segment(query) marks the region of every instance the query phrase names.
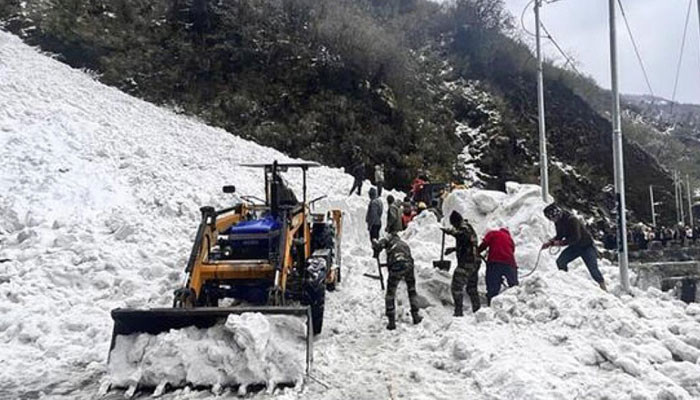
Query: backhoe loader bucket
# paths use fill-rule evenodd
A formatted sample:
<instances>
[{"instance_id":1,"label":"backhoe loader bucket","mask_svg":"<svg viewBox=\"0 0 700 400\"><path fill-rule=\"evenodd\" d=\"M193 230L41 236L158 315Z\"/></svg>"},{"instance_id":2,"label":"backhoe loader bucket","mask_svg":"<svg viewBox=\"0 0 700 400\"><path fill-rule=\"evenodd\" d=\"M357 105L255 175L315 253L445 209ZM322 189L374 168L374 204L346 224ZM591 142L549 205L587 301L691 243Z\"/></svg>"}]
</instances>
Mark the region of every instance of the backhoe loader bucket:
<instances>
[{"instance_id":1,"label":"backhoe loader bucket","mask_svg":"<svg viewBox=\"0 0 700 400\"><path fill-rule=\"evenodd\" d=\"M108 360L110 379L101 390L104 394L111 388L127 388L126 397L132 397L136 391L152 389L157 396L166 390L184 386L221 388L226 387L238 388L239 393L265 388L270 392L277 387L296 386L305 373L309 375L312 363L313 325L310 307L264 307L215 307L136 309L116 309L111 312L114 324ZM301 346L305 347L305 355L298 354ZM266 366L265 362L276 362L274 367ZM253 329L235 327L245 325Z\"/></svg>"}]
</instances>

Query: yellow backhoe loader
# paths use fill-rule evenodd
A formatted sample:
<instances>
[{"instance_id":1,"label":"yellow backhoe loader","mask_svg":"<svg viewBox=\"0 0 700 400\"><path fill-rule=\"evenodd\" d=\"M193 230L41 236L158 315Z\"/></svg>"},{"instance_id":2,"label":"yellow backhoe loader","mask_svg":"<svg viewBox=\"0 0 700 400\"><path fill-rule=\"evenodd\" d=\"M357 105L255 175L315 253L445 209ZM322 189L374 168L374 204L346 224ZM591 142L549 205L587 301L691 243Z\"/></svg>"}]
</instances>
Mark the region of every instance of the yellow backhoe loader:
<instances>
[{"instance_id":1,"label":"yellow backhoe loader","mask_svg":"<svg viewBox=\"0 0 700 400\"><path fill-rule=\"evenodd\" d=\"M314 163L275 163L269 164L249 164L241 166L260 169L264 172L265 200L241 195L242 201L229 208L219 210L209 207L201 207L201 220L186 268L186 278L183 286L175 290L172 308L140 309L116 309L111 312L114 324L110 354L110 360L118 336L146 333L153 335L189 327L208 328L224 323L231 314L255 313L299 316L306 319L306 374L310 371L312 359L312 336L322 331L326 288L332 290L340 279L340 244L343 213L336 208L317 215L311 212L313 205L325 196L307 202L307 172L318 165ZM303 198L299 201L280 175L290 169L301 169ZM224 193L235 193L235 186L224 186Z\"/></svg>"}]
</instances>

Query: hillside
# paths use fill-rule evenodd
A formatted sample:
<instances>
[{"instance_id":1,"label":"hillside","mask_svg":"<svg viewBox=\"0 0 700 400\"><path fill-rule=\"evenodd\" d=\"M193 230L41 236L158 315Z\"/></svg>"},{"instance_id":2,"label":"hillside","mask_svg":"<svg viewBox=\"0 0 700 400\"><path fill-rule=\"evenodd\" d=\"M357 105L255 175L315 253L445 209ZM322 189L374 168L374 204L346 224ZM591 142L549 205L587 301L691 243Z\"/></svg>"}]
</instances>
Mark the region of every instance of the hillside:
<instances>
[{"instance_id":1,"label":"hillside","mask_svg":"<svg viewBox=\"0 0 700 400\"><path fill-rule=\"evenodd\" d=\"M534 67L530 50L508 34L510 20L500 1L460 0L450 7L423 0L360 1L340 0L259 0L250 2L156 1L147 6L137 1L9 1L0 10L0 18L10 30L74 67L92 70L100 81L143 99L169 107L288 154L346 168L361 159L369 166L384 161L389 185L403 190L420 169L429 170L436 181L459 180L474 186L503 190L505 181L538 182L537 118ZM576 91L568 72L549 66L547 85L547 114L552 156L552 192L556 199L602 222L610 217L612 171L610 129L604 112L590 105L590 100ZM659 186L656 196L670 208L661 212L662 219L672 222L671 184L667 172L645 149L626 141L626 171L645 171L627 174L628 201L632 219L649 220L648 184Z\"/></svg>"},{"instance_id":2,"label":"hillside","mask_svg":"<svg viewBox=\"0 0 700 400\"><path fill-rule=\"evenodd\" d=\"M632 125L632 131L635 135L635 139L669 168L679 170L683 175L688 174L695 188L700 180L700 105L674 103L668 100L646 96L625 96L623 99L628 117ZM644 126L643 133L635 131L635 127Z\"/></svg>"},{"instance_id":3,"label":"hillside","mask_svg":"<svg viewBox=\"0 0 700 400\"><path fill-rule=\"evenodd\" d=\"M94 399L101 384L107 379L106 359L111 331L110 308L169 305L173 289L179 284L198 219L199 205L225 206L237 200L219 192L221 184L236 183L239 193L261 194L260 175L238 163L290 159L279 152L126 95L31 49L9 34L0 31L0 165L2 186L9 189L0 201L0 355L0 398ZM399 328L391 332L384 330L384 300L378 282L361 275L376 270L364 224L365 198L344 194L352 179L336 168L315 169L309 182L311 195L328 194L329 199L318 207L342 207L347 218L343 234L344 279L338 291L328 295L324 333L316 339L314 375L299 389L289 389L256 398L303 399L374 399L378 398L453 399L455 394L474 399L630 398L688 400L699 397L700 309L694 304L688 306L655 289L620 296L616 267L603 260L601 266L612 293L601 292L579 263L568 274L556 271L553 255L544 252L538 269L518 286L495 299L492 307L456 320L451 315L448 275L433 269L431 263L440 251L439 225L429 213L413 222L403 235L413 250L419 292L423 299L425 321L417 326L410 325L403 285L399 291ZM489 228L507 225L513 233L522 274L533 270L540 243L552 234L553 227L543 216L538 186L507 183L507 191L459 190L448 198L443 211L458 210L473 222L480 236ZM165 400L222 398L209 391L186 389L164 395ZM227 390L222 397L236 396Z\"/></svg>"}]
</instances>

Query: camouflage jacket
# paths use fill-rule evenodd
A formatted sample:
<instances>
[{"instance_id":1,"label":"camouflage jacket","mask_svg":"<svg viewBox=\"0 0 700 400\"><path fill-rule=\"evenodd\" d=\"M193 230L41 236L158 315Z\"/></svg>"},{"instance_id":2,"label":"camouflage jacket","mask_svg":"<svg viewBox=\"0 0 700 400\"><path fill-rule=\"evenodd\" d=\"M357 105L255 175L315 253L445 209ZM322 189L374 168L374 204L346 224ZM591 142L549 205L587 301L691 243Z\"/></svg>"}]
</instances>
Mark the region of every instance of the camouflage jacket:
<instances>
[{"instance_id":1,"label":"camouflage jacket","mask_svg":"<svg viewBox=\"0 0 700 400\"><path fill-rule=\"evenodd\" d=\"M464 265L467 263L474 263L477 259L477 253L478 241L476 233L472 226L464 220L458 228L450 228L444 229L445 233L455 237L456 241L456 249L458 265Z\"/></svg>"},{"instance_id":2,"label":"camouflage jacket","mask_svg":"<svg viewBox=\"0 0 700 400\"><path fill-rule=\"evenodd\" d=\"M414 264L409 245L397 237L392 240L390 235L389 237L384 237L377 242L376 243L375 249L379 251L386 248L387 256L387 265L390 267L395 264L402 262L406 262L410 265Z\"/></svg>"}]
</instances>

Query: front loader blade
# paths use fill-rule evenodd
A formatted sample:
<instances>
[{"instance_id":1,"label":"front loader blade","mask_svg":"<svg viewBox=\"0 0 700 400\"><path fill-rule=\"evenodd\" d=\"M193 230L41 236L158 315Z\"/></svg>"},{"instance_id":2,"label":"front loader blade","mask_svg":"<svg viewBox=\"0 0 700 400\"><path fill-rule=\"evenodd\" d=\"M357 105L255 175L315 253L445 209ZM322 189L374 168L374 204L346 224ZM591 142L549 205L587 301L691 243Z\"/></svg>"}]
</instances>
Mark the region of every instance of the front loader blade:
<instances>
[{"instance_id":1,"label":"front loader blade","mask_svg":"<svg viewBox=\"0 0 700 400\"><path fill-rule=\"evenodd\" d=\"M310 374L313 358L313 331L312 316L310 307L284 307L263 306L259 307L214 307L180 308L125 309L114 309L111 313L114 324L108 360L109 364L116 342L118 336L146 333L145 334L155 335L185 328L194 327L201 329L207 329L217 325L225 323L229 315L233 314L258 313L265 315L282 315L306 317L306 334L305 341L306 351L305 358L306 362L305 369L306 374Z\"/></svg>"}]
</instances>

